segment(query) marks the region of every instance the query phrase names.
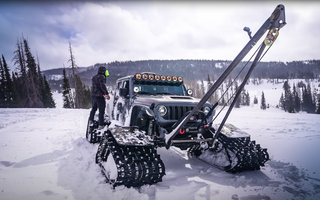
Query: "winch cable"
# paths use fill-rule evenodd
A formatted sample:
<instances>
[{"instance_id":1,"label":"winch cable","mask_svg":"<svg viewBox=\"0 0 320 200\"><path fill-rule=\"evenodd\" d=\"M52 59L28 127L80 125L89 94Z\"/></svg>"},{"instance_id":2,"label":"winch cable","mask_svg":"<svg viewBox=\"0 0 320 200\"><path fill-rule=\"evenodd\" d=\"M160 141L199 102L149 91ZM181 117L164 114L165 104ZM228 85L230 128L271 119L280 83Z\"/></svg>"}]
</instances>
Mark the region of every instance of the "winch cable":
<instances>
[{"instance_id":1,"label":"winch cable","mask_svg":"<svg viewBox=\"0 0 320 200\"><path fill-rule=\"evenodd\" d=\"M232 86L235 81L236 81L238 77L246 67L253 57L257 52L260 48L262 44L256 49L256 50L250 58L242 68L239 73L238 73L234 79L229 85L221 96L217 102L220 102L221 100ZM228 104L232 98L233 98L236 93L235 91L223 106L215 117L210 123L212 123L219 115L222 111Z\"/></svg>"},{"instance_id":2,"label":"winch cable","mask_svg":"<svg viewBox=\"0 0 320 200\"><path fill-rule=\"evenodd\" d=\"M246 67L252 59L255 54L256 54L263 44L262 42L260 45L252 55L250 58L242 68L240 71L231 83L226 89L226 90L221 96L218 101L219 103L222 98L223 98L226 93L231 87L238 77ZM236 95L237 91L235 91L223 106L218 113L214 118L209 124L212 124L224 109L233 98ZM260 63L261 60L269 50L276 40L278 38L275 38L274 42L270 45L262 55L258 61L257 64Z\"/></svg>"},{"instance_id":3,"label":"winch cable","mask_svg":"<svg viewBox=\"0 0 320 200\"><path fill-rule=\"evenodd\" d=\"M266 46L269 46L266 51L271 48L272 45L276 39L276 37L273 42L269 45L266 44L265 41L262 43L261 48L258 48L259 50L254 60L245 77L243 81L236 92L236 95L233 100L226 113L226 114L223 119L219 126L213 139L216 141L222 129L232 110L238 97L240 96L241 92L244 88L245 85L251 74L253 70L261 60L265 54L264 51Z\"/></svg>"}]
</instances>

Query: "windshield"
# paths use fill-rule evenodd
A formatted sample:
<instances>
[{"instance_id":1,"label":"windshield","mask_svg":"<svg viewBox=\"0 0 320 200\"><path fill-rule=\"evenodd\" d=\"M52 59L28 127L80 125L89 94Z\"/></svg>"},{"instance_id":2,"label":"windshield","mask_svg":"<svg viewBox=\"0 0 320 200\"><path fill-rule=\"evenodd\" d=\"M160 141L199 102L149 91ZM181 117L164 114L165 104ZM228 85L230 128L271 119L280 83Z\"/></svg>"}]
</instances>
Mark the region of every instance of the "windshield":
<instances>
[{"instance_id":1,"label":"windshield","mask_svg":"<svg viewBox=\"0 0 320 200\"><path fill-rule=\"evenodd\" d=\"M159 94L178 95L182 95L184 96L186 95L186 91L184 86L182 85L184 84L174 85L155 85L140 83L136 83L135 85L134 83L134 88L137 87L139 89L137 93L140 94L150 94L154 95Z\"/></svg>"}]
</instances>

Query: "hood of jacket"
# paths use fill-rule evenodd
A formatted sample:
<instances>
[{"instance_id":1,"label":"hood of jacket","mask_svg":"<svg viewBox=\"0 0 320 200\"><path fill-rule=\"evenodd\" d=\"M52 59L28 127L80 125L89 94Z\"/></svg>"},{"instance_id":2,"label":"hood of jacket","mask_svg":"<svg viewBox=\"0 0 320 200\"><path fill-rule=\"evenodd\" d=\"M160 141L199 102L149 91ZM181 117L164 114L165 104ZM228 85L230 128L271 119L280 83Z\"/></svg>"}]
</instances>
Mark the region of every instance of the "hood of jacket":
<instances>
[{"instance_id":1,"label":"hood of jacket","mask_svg":"<svg viewBox=\"0 0 320 200\"><path fill-rule=\"evenodd\" d=\"M106 67L102 66L100 66L98 70L98 74L102 74L105 75Z\"/></svg>"}]
</instances>

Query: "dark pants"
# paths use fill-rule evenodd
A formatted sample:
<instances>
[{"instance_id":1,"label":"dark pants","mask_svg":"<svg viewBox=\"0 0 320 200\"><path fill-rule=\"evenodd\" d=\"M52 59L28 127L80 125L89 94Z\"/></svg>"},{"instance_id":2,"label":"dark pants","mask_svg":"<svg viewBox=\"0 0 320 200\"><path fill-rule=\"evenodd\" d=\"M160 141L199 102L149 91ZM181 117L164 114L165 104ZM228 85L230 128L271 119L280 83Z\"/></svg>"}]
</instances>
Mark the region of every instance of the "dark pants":
<instances>
[{"instance_id":1,"label":"dark pants","mask_svg":"<svg viewBox=\"0 0 320 200\"><path fill-rule=\"evenodd\" d=\"M93 121L95 113L97 109L98 107L99 109L99 124L100 126L104 126L104 116L106 104L105 99L104 97L98 97L92 96L92 108L90 113L89 120L91 120Z\"/></svg>"}]
</instances>

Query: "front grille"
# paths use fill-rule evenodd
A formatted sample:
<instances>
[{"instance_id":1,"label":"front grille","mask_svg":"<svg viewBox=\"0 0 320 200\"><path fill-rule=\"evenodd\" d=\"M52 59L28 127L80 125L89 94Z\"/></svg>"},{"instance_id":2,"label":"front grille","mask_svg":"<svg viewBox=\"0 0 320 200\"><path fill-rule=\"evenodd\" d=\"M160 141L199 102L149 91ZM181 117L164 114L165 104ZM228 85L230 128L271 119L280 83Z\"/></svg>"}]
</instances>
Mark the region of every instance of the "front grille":
<instances>
[{"instance_id":1,"label":"front grille","mask_svg":"<svg viewBox=\"0 0 320 200\"><path fill-rule=\"evenodd\" d=\"M167 106L168 110L168 112L166 116L164 116L164 119L169 120L178 120L182 118L186 112L190 111L195 107L191 106Z\"/></svg>"}]
</instances>

